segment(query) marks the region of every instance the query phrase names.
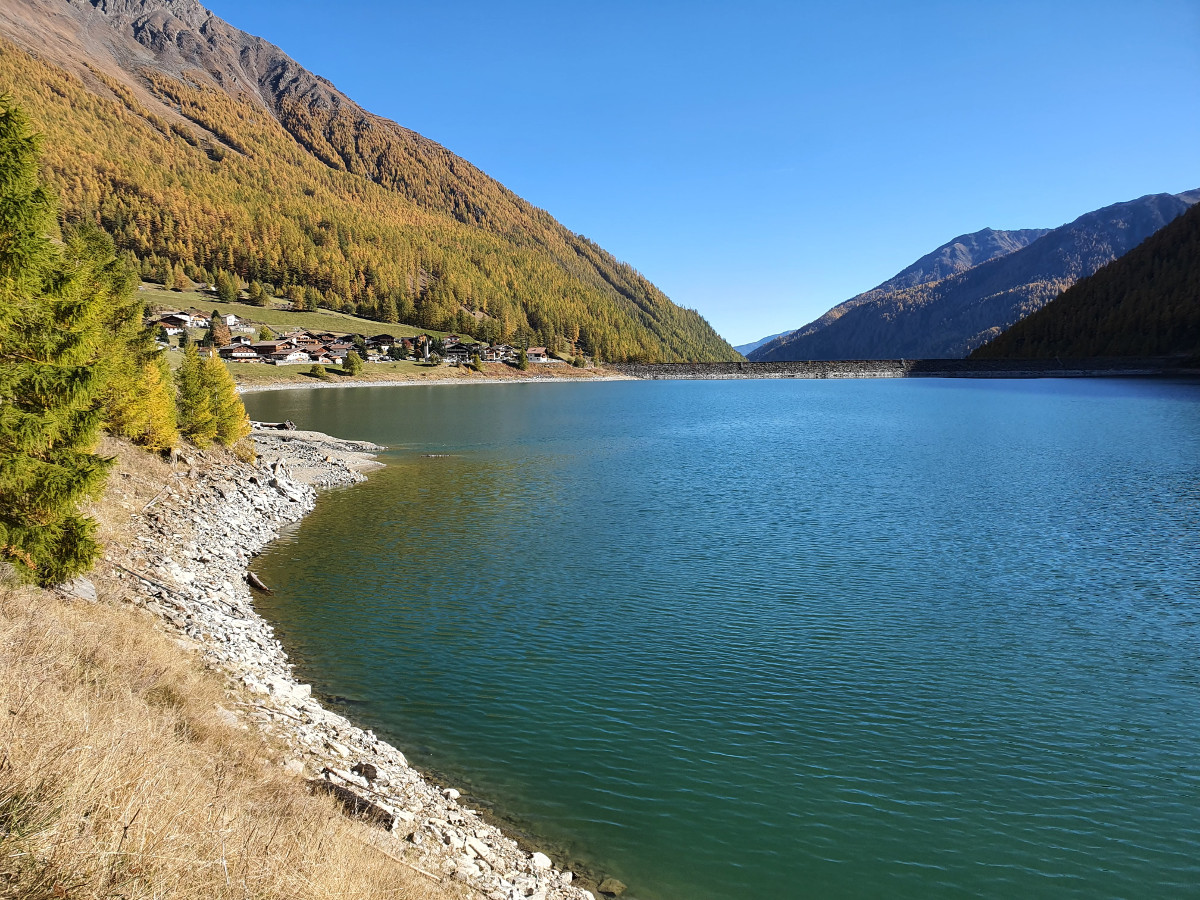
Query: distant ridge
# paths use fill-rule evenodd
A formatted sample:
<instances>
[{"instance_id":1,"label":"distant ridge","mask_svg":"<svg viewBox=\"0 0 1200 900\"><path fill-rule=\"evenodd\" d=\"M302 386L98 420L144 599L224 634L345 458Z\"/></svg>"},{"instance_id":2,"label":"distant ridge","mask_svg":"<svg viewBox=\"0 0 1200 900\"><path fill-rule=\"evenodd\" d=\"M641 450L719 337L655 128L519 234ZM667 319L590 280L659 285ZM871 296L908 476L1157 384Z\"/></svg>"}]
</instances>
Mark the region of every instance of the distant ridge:
<instances>
[{"instance_id":1,"label":"distant ridge","mask_svg":"<svg viewBox=\"0 0 1200 900\"><path fill-rule=\"evenodd\" d=\"M975 351L972 360L1073 359L1100 356L1122 357L1169 356L1200 358L1200 206L1194 206L1132 250L1074 285L1054 300Z\"/></svg>"},{"instance_id":2,"label":"distant ridge","mask_svg":"<svg viewBox=\"0 0 1200 900\"><path fill-rule=\"evenodd\" d=\"M735 350L743 355L747 355L751 352L764 345L791 332L782 332L777 334L771 335L750 343L734 346Z\"/></svg>"},{"instance_id":3,"label":"distant ridge","mask_svg":"<svg viewBox=\"0 0 1200 900\"><path fill-rule=\"evenodd\" d=\"M1128 251L1189 208L1198 192L1179 194L1154 194L1087 213L1070 223L1041 235L1023 247L988 259L949 277L897 289L882 286L835 308L810 325L752 352L752 361L811 359L961 358L1020 319L1045 305L1070 285Z\"/></svg>"},{"instance_id":4,"label":"distant ridge","mask_svg":"<svg viewBox=\"0 0 1200 900\"><path fill-rule=\"evenodd\" d=\"M884 295L918 285L937 281L971 268L981 263L1019 250L1046 233L1049 229L1031 229L1004 231L987 228L978 232L957 237L922 257L883 283L834 307L816 320L798 329L763 339L749 352L735 347L753 361L792 359L789 348L796 342L827 327L852 309L880 298Z\"/></svg>"},{"instance_id":5,"label":"distant ridge","mask_svg":"<svg viewBox=\"0 0 1200 900\"><path fill-rule=\"evenodd\" d=\"M459 330L489 339L542 344L572 353L576 347L609 359L731 360L739 357L695 311L679 308L644 277L445 148L396 123L371 114L269 42L228 25L194 0L0 0L0 81L44 133L43 150L66 217L98 220L144 266L144 275L181 265L190 274L213 276L219 270L270 283L296 301L437 330Z\"/></svg>"}]
</instances>

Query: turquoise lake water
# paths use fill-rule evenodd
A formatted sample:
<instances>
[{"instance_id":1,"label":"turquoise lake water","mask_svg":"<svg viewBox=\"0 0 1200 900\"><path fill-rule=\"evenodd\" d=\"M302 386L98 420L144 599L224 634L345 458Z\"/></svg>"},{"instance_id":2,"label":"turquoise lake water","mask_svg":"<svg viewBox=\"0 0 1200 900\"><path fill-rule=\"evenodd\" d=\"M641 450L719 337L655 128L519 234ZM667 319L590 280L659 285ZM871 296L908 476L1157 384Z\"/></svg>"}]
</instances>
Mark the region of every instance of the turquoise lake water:
<instances>
[{"instance_id":1,"label":"turquoise lake water","mask_svg":"<svg viewBox=\"0 0 1200 900\"><path fill-rule=\"evenodd\" d=\"M274 545L256 567L277 594L259 601L300 670L333 705L402 748L410 760L533 836L559 864L621 879L636 900L725 900L729 898L1200 897L1200 383L1150 381L781 380L369 388L249 394L251 416L388 444L387 466L362 485L325 493L315 512Z\"/></svg>"}]
</instances>

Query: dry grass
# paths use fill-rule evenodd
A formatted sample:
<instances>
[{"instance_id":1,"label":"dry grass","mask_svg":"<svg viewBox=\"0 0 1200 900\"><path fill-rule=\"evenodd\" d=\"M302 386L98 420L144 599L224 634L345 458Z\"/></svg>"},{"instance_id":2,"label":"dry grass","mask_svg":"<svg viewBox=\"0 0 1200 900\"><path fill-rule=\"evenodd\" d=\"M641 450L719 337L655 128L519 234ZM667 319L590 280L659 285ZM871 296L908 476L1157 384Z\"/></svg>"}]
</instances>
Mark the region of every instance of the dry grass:
<instances>
[{"instance_id":1,"label":"dry grass","mask_svg":"<svg viewBox=\"0 0 1200 900\"><path fill-rule=\"evenodd\" d=\"M50 592L0 585L0 898L49 898L445 898L463 895L452 886L437 884L370 847L368 827L343 818L330 798L309 796L300 781L284 774L275 751L255 733L226 722L217 704L230 705L221 680L140 610L107 601L101 580L101 603L66 602ZM169 471L165 463L142 461L143 490L131 491L135 473L114 474L108 500L99 506L108 536L118 535L129 508L140 506ZM122 451L123 471L138 457Z\"/></svg>"}]
</instances>

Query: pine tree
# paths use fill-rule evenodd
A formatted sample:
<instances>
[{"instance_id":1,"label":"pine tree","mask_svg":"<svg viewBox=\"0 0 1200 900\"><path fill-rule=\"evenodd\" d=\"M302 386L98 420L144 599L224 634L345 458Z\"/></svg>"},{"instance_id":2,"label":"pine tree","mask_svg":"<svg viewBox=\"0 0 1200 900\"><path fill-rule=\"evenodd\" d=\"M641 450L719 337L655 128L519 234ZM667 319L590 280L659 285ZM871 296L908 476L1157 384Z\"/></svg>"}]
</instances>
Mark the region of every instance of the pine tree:
<instances>
[{"instance_id":1,"label":"pine tree","mask_svg":"<svg viewBox=\"0 0 1200 900\"><path fill-rule=\"evenodd\" d=\"M212 392L208 389L202 370L202 363L194 344L190 344L185 348L183 363L175 374L178 396L177 404L179 428L182 435L201 447L208 446L218 434L218 423L212 407Z\"/></svg>"},{"instance_id":2,"label":"pine tree","mask_svg":"<svg viewBox=\"0 0 1200 900\"><path fill-rule=\"evenodd\" d=\"M88 569L100 551L94 537L96 522L78 513L79 502L101 491L110 462L92 452L103 413L100 404L104 373L98 363L106 347L100 318L104 312L89 283L90 261L69 256L80 248L58 248L50 239L56 228L55 203L39 176L36 140L29 133L26 118L7 96L0 96L0 557L9 561L20 578L50 586Z\"/></svg>"}]
</instances>

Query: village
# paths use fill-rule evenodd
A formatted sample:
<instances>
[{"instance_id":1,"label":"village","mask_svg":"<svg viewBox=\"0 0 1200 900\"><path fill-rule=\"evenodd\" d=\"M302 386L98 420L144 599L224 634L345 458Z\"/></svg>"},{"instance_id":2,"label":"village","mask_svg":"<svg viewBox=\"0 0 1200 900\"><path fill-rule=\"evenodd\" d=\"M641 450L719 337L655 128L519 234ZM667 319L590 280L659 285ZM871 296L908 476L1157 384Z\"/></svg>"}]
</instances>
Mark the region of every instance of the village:
<instances>
[{"instance_id":1,"label":"village","mask_svg":"<svg viewBox=\"0 0 1200 900\"><path fill-rule=\"evenodd\" d=\"M249 322L234 314L209 314L193 309L153 315L146 322L156 329L160 346L167 348L172 346L171 338L178 338L181 344L191 339L192 332L202 329L210 339L202 349L231 363L266 364L279 366L309 364L345 367L352 352L365 364L409 360L432 365L462 366L475 361L518 364L523 351L527 362L545 365L567 365L564 360L551 356L545 346L521 348L506 344L489 345L454 333L438 338L425 333L405 338L383 332L372 336L296 328L280 333L263 324Z\"/></svg>"}]
</instances>

